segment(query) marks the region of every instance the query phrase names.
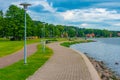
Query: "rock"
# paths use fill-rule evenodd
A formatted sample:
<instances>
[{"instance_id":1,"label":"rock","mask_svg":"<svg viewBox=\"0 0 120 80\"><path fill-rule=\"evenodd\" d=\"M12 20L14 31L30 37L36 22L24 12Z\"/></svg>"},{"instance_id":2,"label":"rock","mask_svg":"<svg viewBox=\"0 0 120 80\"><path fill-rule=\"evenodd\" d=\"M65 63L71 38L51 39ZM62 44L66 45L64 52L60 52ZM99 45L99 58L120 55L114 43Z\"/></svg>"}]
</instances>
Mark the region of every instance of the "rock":
<instances>
[{"instance_id":1,"label":"rock","mask_svg":"<svg viewBox=\"0 0 120 80\"><path fill-rule=\"evenodd\" d=\"M108 68L106 67L103 61L96 61L95 59L88 56L87 56L95 68L98 72L102 80L120 80L120 77L115 76L113 71L112 71ZM119 63L117 62L114 64L119 65Z\"/></svg>"},{"instance_id":2,"label":"rock","mask_svg":"<svg viewBox=\"0 0 120 80\"><path fill-rule=\"evenodd\" d=\"M89 54L85 52L84 54L88 55L86 54Z\"/></svg>"},{"instance_id":3,"label":"rock","mask_svg":"<svg viewBox=\"0 0 120 80\"><path fill-rule=\"evenodd\" d=\"M119 65L119 63L117 62L115 62L115 65Z\"/></svg>"}]
</instances>

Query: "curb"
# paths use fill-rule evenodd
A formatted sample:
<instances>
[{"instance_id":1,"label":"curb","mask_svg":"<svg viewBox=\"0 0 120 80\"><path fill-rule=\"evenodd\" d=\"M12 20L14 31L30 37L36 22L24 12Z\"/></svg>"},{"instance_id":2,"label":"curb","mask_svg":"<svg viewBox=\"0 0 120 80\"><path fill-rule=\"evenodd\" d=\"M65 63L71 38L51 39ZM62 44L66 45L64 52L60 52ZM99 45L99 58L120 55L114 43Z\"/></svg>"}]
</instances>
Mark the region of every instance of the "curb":
<instances>
[{"instance_id":1,"label":"curb","mask_svg":"<svg viewBox=\"0 0 120 80\"><path fill-rule=\"evenodd\" d=\"M80 54L84 60L87 66L91 76L92 80L101 80L101 79L98 73L90 61L86 56L87 55L85 55L79 51L77 50L71 49L74 51Z\"/></svg>"}]
</instances>

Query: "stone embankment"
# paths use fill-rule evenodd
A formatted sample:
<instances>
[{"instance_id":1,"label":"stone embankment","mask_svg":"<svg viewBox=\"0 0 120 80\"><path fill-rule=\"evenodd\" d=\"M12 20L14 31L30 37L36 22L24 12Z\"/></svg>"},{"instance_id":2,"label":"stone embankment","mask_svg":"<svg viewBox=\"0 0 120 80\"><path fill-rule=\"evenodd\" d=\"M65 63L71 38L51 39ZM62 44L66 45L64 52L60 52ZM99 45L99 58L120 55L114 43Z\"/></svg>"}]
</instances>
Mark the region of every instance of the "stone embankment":
<instances>
[{"instance_id":1,"label":"stone embankment","mask_svg":"<svg viewBox=\"0 0 120 80\"><path fill-rule=\"evenodd\" d=\"M116 76L114 72L108 68L106 66L103 61L98 61L93 58L89 57L87 54L88 53L85 53L91 62L94 66L95 68L98 72L102 80L120 80L120 77Z\"/></svg>"}]
</instances>

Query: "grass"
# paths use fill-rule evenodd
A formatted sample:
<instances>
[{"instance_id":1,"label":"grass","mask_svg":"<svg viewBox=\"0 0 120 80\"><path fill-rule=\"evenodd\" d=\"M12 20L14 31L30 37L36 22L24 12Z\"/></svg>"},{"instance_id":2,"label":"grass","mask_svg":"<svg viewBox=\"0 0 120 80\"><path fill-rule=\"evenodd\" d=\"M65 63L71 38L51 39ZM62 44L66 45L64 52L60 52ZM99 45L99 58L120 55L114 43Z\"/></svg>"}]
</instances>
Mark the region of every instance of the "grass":
<instances>
[{"instance_id":1,"label":"grass","mask_svg":"<svg viewBox=\"0 0 120 80\"><path fill-rule=\"evenodd\" d=\"M30 39L32 40L27 40L27 44L32 44L33 43L40 42L42 40L38 39ZM22 40L22 42L23 42L23 41Z\"/></svg>"},{"instance_id":2,"label":"grass","mask_svg":"<svg viewBox=\"0 0 120 80\"><path fill-rule=\"evenodd\" d=\"M25 66L23 62L25 62L23 60L19 61L20 62L14 63L14 64L4 68L0 69L0 80L24 80L34 73L37 69L43 65L51 56L53 52L51 49L47 48L46 49L45 53L43 53L42 48L42 46L40 45L38 45L38 51L34 54L29 57L28 58L28 62Z\"/></svg>"},{"instance_id":3,"label":"grass","mask_svg":"<svg viewBox=\"0 0 120 80\"><path fill-rule=\"evenodd\" d=\"M23 48L24 44L24 41L12 41L0 39L0 57L2 57L13 53ZM36 42L40 42L40 40L38 39L34 39L36 40L29 40L28 39L27 44L31 44Z\"/></svg>"},{"instance_id":4,"label":"grass","mask_svg":"<svg viewBox=\"0 0 120 80\"><path fill-rule=\"evenodd\" d=\"M0 43L0 57L2 57L8 55L17 51L23 48L23 42L19 41L3 41L1 42Z\"/></svg>"},{"instance_id":5,"label":"grass","mask_svg":"<svg viewBox=\"0 0 120 80\"><path fill-rule=\"evenodd\" d=\"M11 54L23 48L24 45L24 41L10 41L2 38L0 38L0 57L4 57L4 56ZM52 39L47 39L48 41L50 41L50 42L54 42L54 41L68 41L68 39L67 38L52 38ZM79 43L84 40L77 40L78 41L66 42L62 44L62 45L69 47L71 44ZM40 42L41 41L40 39L34 39L34 40L27 40L27 44L32 44L32 43ZM85 41L85 40L84 41ZM80 41L80 42L79 41Z\"/></svg>"},{"instance_id":6,"label":"grass","mask_svg":"<svg viewBox=\"0 0 120 80\"><path fill-rule=\"evenodd\" d=\"M79 41L74 41L64 42L59 45L61 45L66 47L70 47L70 45L80 43L92 42L92 40L77 40Z\"/></svg>"},{"instance_id":7,"label":"grass","mask_svg":"<svg viewBox=\"0 0 120 80\"><path fill-rule=\"evenodd\" d=\"M58 41L68 41L68 38L57 38Z\"/></svg>"}]
</instances>

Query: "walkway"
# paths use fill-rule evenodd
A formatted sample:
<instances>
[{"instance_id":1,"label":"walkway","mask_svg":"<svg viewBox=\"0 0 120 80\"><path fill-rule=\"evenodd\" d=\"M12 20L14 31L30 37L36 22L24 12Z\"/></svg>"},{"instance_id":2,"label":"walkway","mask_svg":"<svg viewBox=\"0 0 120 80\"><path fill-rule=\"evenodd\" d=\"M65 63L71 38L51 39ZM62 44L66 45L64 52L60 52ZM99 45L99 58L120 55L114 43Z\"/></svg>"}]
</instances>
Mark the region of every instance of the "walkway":
<instances>
[{"instance_id":1,"label":"walkway","mask_svg":"<svg viewBox=\"0 0 120 80\"><path fill-rule=\"evenodd\" d=\"M85 59L84 58L85 56L82 57L79 53L78 55L78 52L72 50L72 49L60 46L59 47L59 43L51 43L53 44L49 44L48 46L53 49L54 53L54 54L44 66L34 73L35 74L31 76L27 79L25 80L100 80L100 79L95 69L94 71L93 68L94 70L93 65L91 68L91 63ZM86 63L89 63L87 66ZM91 70L91 71L89 70L90 68Z\"/></svg>"},{"instance_id":2,"label":"walkway","mask_svg":"<svg viewBox=\"0 0 120 80\"><path fill-rule=\"evenodd\" d=\"M10 65L22 59L23 59L24 53L24 49L23 49L19 51L7 56L0 58L0 68L2 68ZM33 44L31 44L27 46L27 56L29 56L35 52L37 51L37 46L36 48L37 43Z\"/></svg>"}]
</instances>

